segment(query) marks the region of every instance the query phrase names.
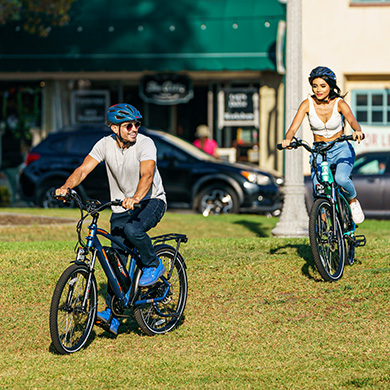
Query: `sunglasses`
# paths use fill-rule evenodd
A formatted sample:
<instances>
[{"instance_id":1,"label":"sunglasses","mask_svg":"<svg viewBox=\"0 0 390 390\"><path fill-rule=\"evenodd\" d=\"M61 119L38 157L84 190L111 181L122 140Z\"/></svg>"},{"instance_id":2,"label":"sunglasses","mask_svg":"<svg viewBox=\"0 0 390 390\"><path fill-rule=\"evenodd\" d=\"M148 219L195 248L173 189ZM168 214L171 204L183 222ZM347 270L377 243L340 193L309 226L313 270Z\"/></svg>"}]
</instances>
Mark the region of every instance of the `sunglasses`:
<instances>
[{"instance_id":1,"label":"sunglasses","mask_svg":"<svg viewBox=\"0 0 390 390\"><path fill-rule=\"evenodd\" d=\"M139 121L135 121L137 122L130 122L130 123L126 125L127 130L129 130L133 128L133 126L137 129L141 126L141 122Z\"/></svg>"}]
</instances>

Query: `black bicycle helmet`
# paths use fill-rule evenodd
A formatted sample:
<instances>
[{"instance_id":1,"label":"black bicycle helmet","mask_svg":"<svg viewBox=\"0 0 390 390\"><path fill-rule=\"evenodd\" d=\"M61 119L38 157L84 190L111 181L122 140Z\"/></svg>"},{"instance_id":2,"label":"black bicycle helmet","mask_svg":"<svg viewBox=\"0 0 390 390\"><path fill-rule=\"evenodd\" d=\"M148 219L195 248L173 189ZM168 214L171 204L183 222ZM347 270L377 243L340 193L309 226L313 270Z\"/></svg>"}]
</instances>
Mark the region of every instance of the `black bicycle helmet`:
<instances>
[{"instance_id":1,"label":"black bicycle helmet","mask_svg":"<svg viewBox=\"0 0 390 390\"><path fill-rule=\"evenodd\" d=\"M311 84L314 79L317 78L321 78L325 80L325 81L332 80L335 84L336 82L336 76L334 72L330 69L328 67L318 66L311 71L308 80L309 78L309 83Z\"/></svg>"},{"instance_id":2,"label":"black bicycle helmet","mask_svg":"<svg viewBox=\"0 0 390 390\"><path fill-rule=\"evenodd\" d=\"M107 110L106 117L106 122L109 127L111 123L112 124L119 124L124 122L138 120L142 118L142 116L138 110L133 106L129 104L125 103L121 103L112 106Z\"/></svg>"}]
</instances>

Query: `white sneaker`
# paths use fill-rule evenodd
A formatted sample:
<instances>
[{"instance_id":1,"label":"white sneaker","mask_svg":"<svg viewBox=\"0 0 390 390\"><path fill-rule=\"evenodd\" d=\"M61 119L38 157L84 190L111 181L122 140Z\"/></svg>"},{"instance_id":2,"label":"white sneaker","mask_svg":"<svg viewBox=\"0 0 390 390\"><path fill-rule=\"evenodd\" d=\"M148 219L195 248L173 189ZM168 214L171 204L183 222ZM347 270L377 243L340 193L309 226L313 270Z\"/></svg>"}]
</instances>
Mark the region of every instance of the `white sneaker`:
<instances>
[{"instance_id":1,"label":"white sneaker","mask_svg":"<svg viewBox=\"0 0 390 390\"><path fill-rule=\"evenodd\" d=\"M352 218L355 224L359 224L363 222L365 218L365 216L360 204L357 200L351 203L350 202L350 206L352 214Z\"/></svg>"}]
</instances>

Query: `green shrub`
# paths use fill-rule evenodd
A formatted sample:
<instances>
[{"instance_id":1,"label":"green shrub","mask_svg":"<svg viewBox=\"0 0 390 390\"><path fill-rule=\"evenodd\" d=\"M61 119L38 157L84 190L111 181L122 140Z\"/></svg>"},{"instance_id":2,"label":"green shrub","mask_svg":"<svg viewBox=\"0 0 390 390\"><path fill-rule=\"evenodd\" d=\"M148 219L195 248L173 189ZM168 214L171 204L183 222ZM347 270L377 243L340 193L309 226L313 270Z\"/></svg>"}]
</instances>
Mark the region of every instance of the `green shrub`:
<instances>
[{"instance_id":1,"label":"green shrub","mask_svg":"<svg viewBox=\"0 0 390 390\"><path fill-rule=\"evenodd\" d=\"M10 191L8 187L4 185L0 185L0 207L6 207L10 205L11 201L11 195Z\"/></svg>"}]
</instances>

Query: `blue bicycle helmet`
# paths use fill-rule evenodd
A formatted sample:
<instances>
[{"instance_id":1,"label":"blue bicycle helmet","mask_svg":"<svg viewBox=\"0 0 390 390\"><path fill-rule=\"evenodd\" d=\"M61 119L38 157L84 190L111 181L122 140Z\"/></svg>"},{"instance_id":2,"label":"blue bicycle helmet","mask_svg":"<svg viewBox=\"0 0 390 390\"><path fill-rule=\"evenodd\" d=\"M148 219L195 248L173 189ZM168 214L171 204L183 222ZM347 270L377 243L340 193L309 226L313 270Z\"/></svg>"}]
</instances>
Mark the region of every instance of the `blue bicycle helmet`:
<instances>
[{"instance_id":1,"label":"blue bicycle helmet","mask_svg":"<svg viewBox=\"0 0 390 390\"><path fill-rule=\"evenodd\" d=\"M309 77L309 83L311 84L314 79L317 78L321 78L325 80L325 81L332 80L335 84L336 82L336 76L334 72L330 69L328 67L318 66L311 71Z\"/></svg>"},{"instance_id":2,"label":"blue bicycle helmet","mask_svg":"<svg viewBox=\"0 0 390 390\"><path fill-rule=\"evenodd\" d=\"M111 106L107 111L106 116L106 122L108 126L113 123L114 124L119 124L124 122L138 120L142 118L142 116L138 110L133 106L129 104L125 103L122 103Z\"/></svg>"}]
</instances>

